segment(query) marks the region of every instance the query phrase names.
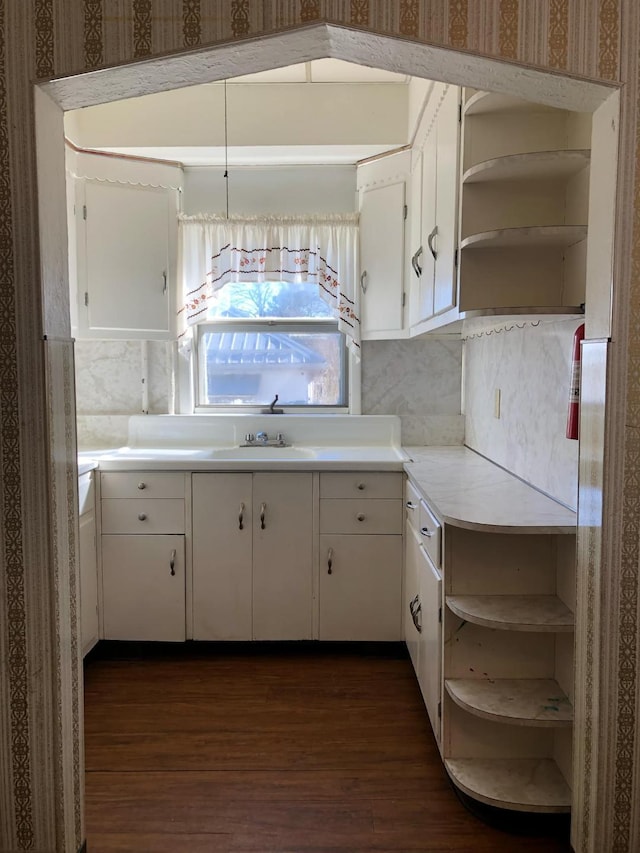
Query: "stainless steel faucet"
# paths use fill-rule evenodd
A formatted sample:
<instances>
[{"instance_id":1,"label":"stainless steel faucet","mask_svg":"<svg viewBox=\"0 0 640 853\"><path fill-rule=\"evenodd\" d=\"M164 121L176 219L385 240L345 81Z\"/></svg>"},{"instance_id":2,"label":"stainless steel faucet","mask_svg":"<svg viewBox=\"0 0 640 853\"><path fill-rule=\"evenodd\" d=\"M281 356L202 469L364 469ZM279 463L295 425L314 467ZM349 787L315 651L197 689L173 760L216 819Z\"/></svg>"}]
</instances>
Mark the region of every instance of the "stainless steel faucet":
<instances>
[{"instance_id":1,"label":"stainless steel faucet","mask_svg":"<svg viewBox=\"0 0 640 853\"><path fill-rule=\"evenodd\" d=\"M256 435L256 441L259 443L266 445L268 442L269 438L267 433L263 431L259 431Z\"/></svg>"}]
</instances>

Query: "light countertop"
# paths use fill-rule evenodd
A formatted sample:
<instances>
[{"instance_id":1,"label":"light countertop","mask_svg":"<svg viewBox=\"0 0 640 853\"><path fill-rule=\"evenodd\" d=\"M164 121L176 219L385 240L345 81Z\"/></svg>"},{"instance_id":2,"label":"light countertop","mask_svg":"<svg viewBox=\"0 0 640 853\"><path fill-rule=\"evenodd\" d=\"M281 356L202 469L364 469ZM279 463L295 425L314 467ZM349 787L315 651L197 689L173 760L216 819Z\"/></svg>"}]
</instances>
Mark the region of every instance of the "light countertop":
<instances>
[{"instance_id":1,"label":"light countertop","mask_svg":"<svg viewBox=\"0 0 640 853\"><path fill-rule=\"evenodd\" d=\"M403 447L410 460L403 465L406 472L442 521L451 525L488 532L535 533L575 533L577 520L574 512L468 448L460 446L446 447Z\"/></svg>"}]
</instances>

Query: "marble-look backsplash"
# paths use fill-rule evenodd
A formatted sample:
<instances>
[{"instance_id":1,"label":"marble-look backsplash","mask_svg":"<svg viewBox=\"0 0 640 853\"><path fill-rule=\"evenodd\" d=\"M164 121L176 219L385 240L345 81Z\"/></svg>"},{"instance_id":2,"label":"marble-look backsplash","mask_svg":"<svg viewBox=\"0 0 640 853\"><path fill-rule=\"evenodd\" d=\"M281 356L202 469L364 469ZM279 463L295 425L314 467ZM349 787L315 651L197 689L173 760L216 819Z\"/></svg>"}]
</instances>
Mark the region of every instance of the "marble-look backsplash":
<instances>
[{"instance_id":1,"label":"marble-look backsplash","mask_svg":"<svg viewBox=\"0 0 640 853\"><path fill-rule=\"evenodd\" d=\"M528 321L521 329L513 322L475 321L465 327L464 376L465 444L558 500L575 509L577 500L578 442L565 437L574 332L581 319L544 319L535 327ZM495 417L495 391L500 390L500 418Z\"/></svg>"},{"instance_id":2,"label":"marble-look backsplash","mask_svg":"<svg viewBox=\"0 0 640 853\"><path fill-rule=\"evenodd\" d=\"M77 413L81 416L94 415L105 416L142 414L143 390L143 342L136 340L76 340L75 348ZM163 341L148 341L144 343L147 348L148 376L148 409L150 414L165 414L172 411L172 343Z\"/></svg>"},{"instance_id":3,"label":"marble-look backsplash","mask_svg":"<svg viewBox=\"0 0 640 853\"><path fill-rule=\"evenodd\" d=\"M412 340L364 341L362 345L362 414L392 414L401 417L402 445L443 445L462 444L464 440L464 418L461 414L461 389L462 341L452 338L421 338Z\"/></svg>"},{"instance_id":4,"label":"marble-look backsplash","mask_svg":"<svg viewBox=\"0 0 640 853\"><path fill-rule=\"evenodd\" d=\"M362 364L362 414L398 414L402 425L402 443L406 445L462 444L464 437L464 418L460 413L460 396L462 345L460 340L435 339L404 341L368 341L363 343ZM126 444L127 417L142 412L142 346L140 341L78 340L75 347L79 447L89 448ZM149 341L147 345L149 372L149 414L165 414L173 411L172 343Z\"/></svg>"}]
</instances>

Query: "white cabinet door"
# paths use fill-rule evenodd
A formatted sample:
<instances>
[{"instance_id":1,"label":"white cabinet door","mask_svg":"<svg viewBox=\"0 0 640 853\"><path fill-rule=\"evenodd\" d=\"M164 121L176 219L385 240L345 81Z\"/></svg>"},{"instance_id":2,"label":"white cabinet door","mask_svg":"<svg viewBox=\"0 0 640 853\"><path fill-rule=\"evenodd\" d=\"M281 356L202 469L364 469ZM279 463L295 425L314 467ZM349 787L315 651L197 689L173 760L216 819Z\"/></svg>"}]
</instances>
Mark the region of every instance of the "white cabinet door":
<instances>
[{"instance_id":1,"label":"white cabinet door","mask_svg":"<svg viewBox=\"0 0 640 853\"><path fill-rule=\"evenodd\" d=\"M420 552L421 544L419 534L412 525L407 522L405 529L405 554L403 600L403 623L404 637L407 647L416 675L419 673L419 647L421 624L420 602L419 591L419 569L422 558Z\"/></svg>"},{"instance_id":2,"label":"white cabinet door","mask_svg":"<svg viewBox=\"0 0 640 853\"><path fill-rule=\"evenodd\" d=\"M186 637L185 624L185 580L184 535L126 535L102 535L103 615L103 630L105 639L123 640L184 641Z\"/></svg>"},{"instance_id":3,"label":"white cabinet door","mask_svg":"<svg viewBox=\"0 0 640 853\"><path fill-rule=\"evenodd\" d=\"M266 472L253 474L253 638L257 640L299 640L312 638L312 574L313 508L312 473L284 473Z\"/></svg>"},{"instance_id":4,"label":"white cabinet door","mask_svg":"<svg viewBox=\"0 0 640 853\"><path fill-rule=\"evenodd\" d=\"M442 633L441 615L442 597L442 577L421 546L419 550L418 580L421 629L418 656L418 679L427 710L436 739L440 742L440 719L439 708L441 700L441 663L442 647L441 641Z\"/></svg>"},{"instance_id":5,"label":"white cabinet door","mask_svg":"<svg viewBox=\"0 0 640 853\"><path fill-rule=\"evenodd\" d=\"M81 643L83 656L98 642L99 636L97 564L95 511L92 509L81 516L79 522L79 568Z\"/></svg>"},{"instance_id":6,"label":"white cabinet door","mask_svg":"<svg viewBox=\"0 0 640 853\"><path fill-rule=\"evenodd\" d=\"M440 107L437 122L437 145L436 200L437 232L435 243L437 258L435 266L433 313L437 315L457 305L457 287L455 263L455 253L457 241L458 180L460 135L460 89L450 85Z\"/></svg>"},{"instance_id":7,"label":"white cabinet door","mask_svg":"<svg viewBox=\"0 0 640 853\"><path fill-rule=\"evenodd\" d=\"M369 535L323 534L320 538L320 590L319 640L390 641L398 641L402 635L401 596L402 554L402 537L397 535Z\"/></svg>"},{"instance_id":8,"label":"white cabinet door","mask_svg":"<svg viewBox=\"0 0 640 853\"><path fill-rule=\"evenodd\" d=\"M358 167L357 179L360 217L359 228L360 241L359 248L360 302L363 339L390 339L407 336L404 330L404 260L408 249L405 243L405 219L407 212L406 199L411 163L410 151L403 151Z\"/></svg>"},{"instance_id":9,"label":"white cabinet door","mask_svg":"<svg viewBox=\"0 0 640 853\"><path fill-rule=\"evenodd\" d=\"M193 562L193 638L197 640L250 640L252 636L252 475L248 473L207 473L192 475Z\"/></svg>"},{"instance_id":10,"label":"white cabinet door","mask_svg":"<svg viewBox=\"0 0 640 853\"><path fill-rule=\"evenodd\" d=\"M171 190L87 180L84 185L86 220L77 220L84 229L84 241L78 240L81 256L78 263L79 335L90 337L120 337L169 338L172 312L170 290L174 278L175 246L177 237L175 193Z\"/></svg>"},{"instance_id":11,"label":"white cabinet door","mask_svg":"<svg viewBox=\"0 0 640 853\"><path fill-rule=\"evenodd\" d=\"M425 142L422 153L421 229L421 244L422 250L419 261L421 272L418 283L418 300L416 322L420 322L434 316L434 292L437 246L440 235L440 230L437 206L437 175L438 171L437 126L432 129Z\"/></svg>"}]
</instances>

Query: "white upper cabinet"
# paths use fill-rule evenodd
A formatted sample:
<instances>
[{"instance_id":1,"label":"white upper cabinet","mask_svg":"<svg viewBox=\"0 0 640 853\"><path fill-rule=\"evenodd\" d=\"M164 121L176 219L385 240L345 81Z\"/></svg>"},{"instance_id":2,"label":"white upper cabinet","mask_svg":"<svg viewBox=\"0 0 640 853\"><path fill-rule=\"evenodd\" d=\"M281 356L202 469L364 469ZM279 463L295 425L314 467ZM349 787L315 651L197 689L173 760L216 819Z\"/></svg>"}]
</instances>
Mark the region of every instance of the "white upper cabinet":
<instances>
[{"instance_id":1,"label":"white upper cabinet","mask_svg":"<svg viewBox=\"0 0 640 853\"><path fill-rule=\"evenodd\" d=\"M176 276L178 189L169 182L155 181L144 173L146 164L139 164L139 171L132 176L104 177L105 172L89 168L76 180L74 214L77 258L75 290L77 327L73 333L80 338L122 338L169 339L175 329L176 303Z\"/></svg>"},{"instance_id":2,"label":"white upper cabinet","mask_svg":"<svg viewBox=\"0 0 640 853\"><path fill-rule=\"evenodd\" d=\"M427 331L434 325L434 317L448 311L456 305L456 273L455 264L457 241L458 178L459 166L460 91L458 87L436 83L430 91L416 135L412 176L411 207L411 238L409 248L411 270L410 283L410 323L412 335Z\"/></svg>"},{"instance_id":3,"label":"white upper cabinet","mask_svg":"<svg viewBox=\"0 0 640 853\"><path fill-rule=\"evenodd\" d=\"M359 271L360 281L360 301L363 339L385 339L405 337L404 324L404 276L406 199L410 167L410 152L403 151L358 167L358 194L360 217Z\"/></svg>"}]
</instances>

